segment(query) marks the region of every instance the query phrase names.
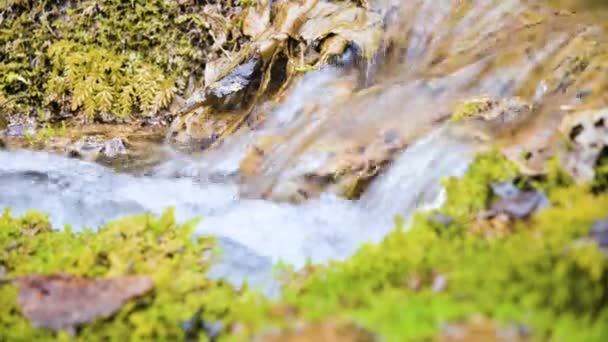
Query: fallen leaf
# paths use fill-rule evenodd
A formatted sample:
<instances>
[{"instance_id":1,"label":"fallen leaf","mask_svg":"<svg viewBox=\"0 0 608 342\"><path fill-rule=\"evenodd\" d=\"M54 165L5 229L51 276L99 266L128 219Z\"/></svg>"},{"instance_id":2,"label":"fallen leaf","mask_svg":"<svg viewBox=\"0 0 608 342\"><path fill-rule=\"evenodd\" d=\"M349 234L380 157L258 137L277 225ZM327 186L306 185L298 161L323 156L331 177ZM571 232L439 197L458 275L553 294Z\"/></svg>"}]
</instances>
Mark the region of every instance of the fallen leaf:
<instances>
[{"instance_id":1,"label":"fallen leaf","mask_svg":"<svg viewBox=\"0 0 608 342\"><path fill-rule=\"evenodd\" d=\"M153 288L153 280L143 276L128 276L104 279L90 279L77 277L65 274L45 275L33 275L14 279L13 283L19 288L18 302L22 309L23 314L31 321L34 327L44 327L57 331L61 330L72 331L78 326L102 317L106 317L116 312L131 298L142 295Z\"/></svg>"}]
</instances>

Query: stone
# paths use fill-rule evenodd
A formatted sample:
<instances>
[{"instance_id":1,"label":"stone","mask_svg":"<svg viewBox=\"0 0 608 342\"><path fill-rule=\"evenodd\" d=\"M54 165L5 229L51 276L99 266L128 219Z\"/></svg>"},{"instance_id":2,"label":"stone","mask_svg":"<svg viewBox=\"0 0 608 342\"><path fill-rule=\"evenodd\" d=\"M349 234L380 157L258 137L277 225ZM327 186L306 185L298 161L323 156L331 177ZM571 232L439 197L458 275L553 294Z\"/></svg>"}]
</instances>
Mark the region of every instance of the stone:
<instances>
[{"instance_id":1,"label":"stone","mask_svg":"<svg viewBox=\"0 0 608 342\"><path fill-rule=\"evenodd\" d=\"M596 221L592 226L589 234L590 238L596 242L601 249L608 253L608 218L602 220Z\"/></svg>"},{"instance_id":2,"label":"stone","mask_svg":"<svg viewBox=\"0 0 608 342\"><path fill-rule=\"evenodd\" d=\"M127 154L127 149L126 144L124 139L120 138L114 138L105 142L105 143L100 152L105 156L109 158L114 158L120 155Z\"/></svg>"},{"instance_id":3,"label":"stone","mask_svg":"<svg viewBox=\"0 0 608 342\"><path fill-rule=\"evenodd\" d=\"M489 217L493 217L504 214L511 218L520 219L526 218L539 209L545 208L549 206L549 201L545 194L534 190L520 190L511 182L493 184L492 188L493 192L499 199L490 205L490 209L484 216Z\"/></svg>"}]
</instances>

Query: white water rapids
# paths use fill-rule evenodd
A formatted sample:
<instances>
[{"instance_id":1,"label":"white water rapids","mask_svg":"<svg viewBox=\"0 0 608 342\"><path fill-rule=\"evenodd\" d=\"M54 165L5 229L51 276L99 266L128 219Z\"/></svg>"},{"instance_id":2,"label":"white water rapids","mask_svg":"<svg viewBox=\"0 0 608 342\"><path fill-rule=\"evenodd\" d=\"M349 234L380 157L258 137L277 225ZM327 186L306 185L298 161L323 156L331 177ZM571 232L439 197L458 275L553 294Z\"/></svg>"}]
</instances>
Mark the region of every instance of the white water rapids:
<instances>
[{"instance_id":1,"label":"white water rapids","mask_svg":"<svg viewBox=\"0 0 608 342\"><path fill-rule=\"evenodd\" d=\"M42 152L20 151L0 151L0 207L10 207L17 216L32 208L49 214L56 228L68 223L76 230L86 227L99 227L108 221L121 216L146 212L159 213L171 206L175 208L179 220L202 218L196 234L217 236L223 248L222 260L212 271L215 276L224 276L238 284L245 279L260 286L268 286L273 263L282 261L301 268L307 261L320 262L349 257L362 243L380 240L394 228L393 221L396 215L407 217L414 209L436 205L441 196L439 183L442 177L461 174L472 157L472 149L463 141L440 129L407 148L385 173L375 180L366 194L358 201L343 200L328 194L299 205L239 198L237 184L228 178L218 180L204 176L217 172L228 174L237 170L243 149L238 147L248 143L242 137L205 157L194 159L178 155L157 168L152 176L136 176L118 173L96 164ZM327 76L320 72L318 76L306 78L288 101L276 112L279 117L289 116L291 106L309 96L312 84ZM180 178L174 177L178 169Z\"/></svg>"}]
</instances>

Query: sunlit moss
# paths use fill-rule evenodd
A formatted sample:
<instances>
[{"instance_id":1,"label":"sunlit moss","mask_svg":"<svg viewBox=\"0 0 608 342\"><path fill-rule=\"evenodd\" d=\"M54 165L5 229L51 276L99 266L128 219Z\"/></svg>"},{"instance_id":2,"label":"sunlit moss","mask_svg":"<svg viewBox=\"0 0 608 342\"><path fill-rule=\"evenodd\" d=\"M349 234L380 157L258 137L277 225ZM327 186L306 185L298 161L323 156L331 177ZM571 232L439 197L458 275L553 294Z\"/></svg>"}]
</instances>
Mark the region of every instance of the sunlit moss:
<instances>
[{"instance_id":1,"label":"sunlit moss","mask_svg":"<svg viewBox=\"0 0 608 342\"><path fill-rule=\"evenodd\" d=\"M193 239L191 235L197 221L178 226L171 210L158 219L150 215L135 216L112 222L97 232L86 230L80 233L73 233L68 229L64 231L52 231L45 216L32 212L20 219L13 218L6 212L0 219L0 263L6 273L3 277L7 278L28 274L49 274L60 272L92 277L108 277L129 274L149 275L153 280L156 288L152 294L128 304L114 317L96 322L81 329L77 338L84 341L111 339L120 340L129 335L132 340L184 340L186 332L181 326L201 311L201 320L217 321L229 318L232 314L230 306L245 302L244 308L251 312L263 310L265 300L255 299L260 296L245 291L239 292L223 282L207 280L205 273L214 254L214 240L206 238ZM53 340L57 335L43 329L33 329L20 312L16 302L16 292L14 286L6 285L0 288L0 340L20 341L31 340ZM203 330L195 332L195 336L205 339ZM245 312L250 317L262 315Z\"/></svg>"},{"instance_id":2,"label":"sunlit moss","mask_svg":"<svg viewBox=\"0 0 608 342\"><path fill-rule=\"evenodd\" d=\"M455 219L467 220L473 214L486 208L492 195L490 188L491 183L495 182L511 180L517 175L517 167L497 152L477 156L476 160L472 164L466 174L461 178L452 177L443 180L443 184L446 188L449 195L447 202L440 211Z\"/></svg>"},{"instance_id":3,"label":"sunlit moss","mask_svg":"<svg viewBox=\"0 0 608 342\"><path fill-rule=\"evenodd\" d=\"M0 24L0 99L5 98L11 100L2 108L9 113L27 114L42 108L49 113L49 120L57 119L62 112L94 114L105 113L124 116L132 113L149 113L166 106L174 94L184 94L190 82L201 79L207 61L226 51L236 50L243 39L236 24L239 19L235 9L239 4L228 0L218 1L213 5L192 1L137 0L71 1L50 1L12 0L0 2L3 15ZM62 60L57 60L58 52L67 47ZM77 73L81 80L70 79L69 73Z\"/></svg>"},{"instance_id":4,"label":"sunlit moss","mask_svg":"<svg viewBox=\"0 0 608 342\"><path fill-rule=\"evenodd\" d=\"M161 69L155 66L146 64L136 56L126 57L101 48L85 48L77 43L66 41L59 41L49 48L49 55L51 59L52 70L50 78L46 86L46 94L47 102L58 104L73 111L82 110L83 114L91 117L97 113L112 114L122 117L126 117L134 112L149 115L153 115L170 104L176 92L175 83L173 79L165 77Z\"/></svg>"},{"instance_id":5,"label":"sunlit moss","mask_svg":"<svg viewBox=\"0 0 608 342\"><path fill-rule=\"evenodd\" d=\"M441 333L441 327L448 322L457 322L473 315L485 315L505 325L517 323L527 325L537 339L601 341L608 336L606 302L608 295L605 284L608 280L608 261L596 243L586 238L592 223L607 216L608 195L595 196L585 187L560 186L550 190L551 208L542 211L529 220L518 222L514 234L490 239L467 232L467 218L486 208L491 195L489 188L491 182L512 178L515 174L514 167L496 154L479 156L463 179L447 180L448 200L442 211L455 216L455 221L446 225L437 223L427 214L417 215L410 229L398 228L379 245L366 245L348 261L311 269L313 275L288 288L284 300L298 308L304 317L314 320L336 315L355 320L389 341L418 340L430 338ZM438 287L438 281L446 282L444 286Z\"/></svg>"},{"instance_id":6,"label":"sunlit moss","mask_svg":"<svg viewBox=\"0 0 608 342\"><path fill-rule=\"evenodd\" d=\"M488 98L481 98L477 99L470 99L462 102L457 105L452 115L451 121L456 122L461 121L465 119L473 118L481 114L486 111L490 110L496 105L495 102Z\"/></svg>"}]
</instances>

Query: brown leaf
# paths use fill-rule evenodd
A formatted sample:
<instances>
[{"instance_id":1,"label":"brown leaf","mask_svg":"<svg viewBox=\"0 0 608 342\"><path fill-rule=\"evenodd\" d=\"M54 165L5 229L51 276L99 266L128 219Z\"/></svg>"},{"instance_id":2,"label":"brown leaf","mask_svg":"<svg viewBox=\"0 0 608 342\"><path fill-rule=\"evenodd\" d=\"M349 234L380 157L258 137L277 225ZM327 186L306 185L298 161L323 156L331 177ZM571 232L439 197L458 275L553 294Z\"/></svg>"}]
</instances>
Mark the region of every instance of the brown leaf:
<instances>
[{"instance_id":1,"label":"brown leaf","mask_svg":"<svg viewBox=\"0 0 608 342\"><path fill-rule=\"evenodd\" d=\"M18 302L21 306L23 313L32 323L33 327L45 327L56 331L61 330L73 331L79 325L90 322L98 318L106 317L116 312L131 298L142 295L153 288L153 281L147 277L139 276L128 276L104 279L93 279L81 278L65 274L48 275L35 275L19 278L12 282L19 288Z\"/></svg>"}]
</instances>

